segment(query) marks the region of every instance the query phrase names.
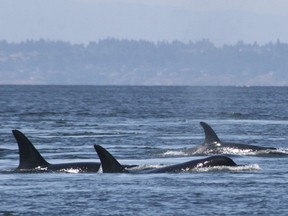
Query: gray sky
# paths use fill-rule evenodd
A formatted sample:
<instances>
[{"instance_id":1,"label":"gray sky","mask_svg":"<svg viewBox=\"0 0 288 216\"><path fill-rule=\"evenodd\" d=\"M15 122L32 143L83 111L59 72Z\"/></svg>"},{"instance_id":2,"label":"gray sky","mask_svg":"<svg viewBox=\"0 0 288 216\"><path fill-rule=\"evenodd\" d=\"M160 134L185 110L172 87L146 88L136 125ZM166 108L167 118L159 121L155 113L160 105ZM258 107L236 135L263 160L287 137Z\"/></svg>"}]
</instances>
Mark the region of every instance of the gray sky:
<instances>
[{"instance_id":1,"label":"gray sky","mask_svg":"<svg viewBox=\"0 0 288 216\"><path fill-rule=\"evenodd\" d=\"M281 42L288 42L288 30L287 26L288 16L288 0L282 0L46 0L0 0L0 40L6 40L10 42L17 42L29 39L45 39L69 41L73 43L86 43L110 37L125 39L142 39L152 41L165 41L179 40L184 42L200 40L204 38L208 39L217 45L228 44L234 44L240 40L249 43L256 41L261 44L280 39Z\"/></svg>"}]
</instances>

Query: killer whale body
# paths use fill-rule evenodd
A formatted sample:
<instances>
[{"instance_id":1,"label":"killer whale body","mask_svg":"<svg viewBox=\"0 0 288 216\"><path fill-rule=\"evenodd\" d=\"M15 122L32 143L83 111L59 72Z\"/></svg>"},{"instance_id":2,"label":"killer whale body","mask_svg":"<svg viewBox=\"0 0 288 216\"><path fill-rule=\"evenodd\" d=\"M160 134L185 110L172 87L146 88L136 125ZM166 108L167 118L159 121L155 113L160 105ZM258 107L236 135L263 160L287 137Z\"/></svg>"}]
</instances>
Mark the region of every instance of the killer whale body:
<instances>
[{"instance_id":1,"label":"killer whale body","mask_svg":"<svg viewBox=\"0 0 288 216\"><path fill-rule=\"evenodd\" d=\"M145 170L137 172L138 173L146 174L153 173L176 173L184 171L188 171L197 168L201 168L219 166L238 166L231 158L224 156L212 156L202 159L194 160L178 164L167 166L160 168ZM125 167L120 164L106 149L99 145L94 145L94 147L100 159L102 167L103 173L136 173L134 172L128 171Z\"/></svg>"},{"instance_id":2,"label":"killer whale body","mask_svg":"<svg viewBox=\"0 0 288 216\"><path fill-rule=\"evenodd\" d=\"M43 158L39 152L30 141L23 133L18 130L11 130L17 142L19 150L19 165L16 170L18 171L27 172L68 172L74 170L78 172L98 172L100 167L100 163L96 162L80 162L74 163L52 164L49 163Z\"/></svg>"},{"instance_id":3,"label":"killer whale body","mask_svg":"<svg viewBox=\"0 0 288 216\"><path fill-rule=\"evenodd\" d=\"M90 173L94 173L99 171L101 163L97 162L79 162L71 163L51 164L45 160L39 152L34 146L31 142L23 133L18 130L11 130L17 142L19 150L19 165L16 170L22 172L67 172ZM123 165L124 169L129 168L137 167L137 165Z\"/></svg>"},{"instance_id":4,"label":"killer whale body","mask_svg":"<svg viewBox=\"0 0 288 216\"><path fill-rule=\"evenodd\" d=\"M215 132L208 124L204 122L200 122L200 124L203 128L204 129L205 137L204 143L199 146L192 148L189 149L185 151L186 153L195 154L220 154L225 153L232 154L243 153L258 152L265 153L266 150L268 154L269 153L274 150L278 150L276 148L270 147L264 147L252 145L236 143L229 142L225 142L220 140Z\"/></svg>"}]
</instances>

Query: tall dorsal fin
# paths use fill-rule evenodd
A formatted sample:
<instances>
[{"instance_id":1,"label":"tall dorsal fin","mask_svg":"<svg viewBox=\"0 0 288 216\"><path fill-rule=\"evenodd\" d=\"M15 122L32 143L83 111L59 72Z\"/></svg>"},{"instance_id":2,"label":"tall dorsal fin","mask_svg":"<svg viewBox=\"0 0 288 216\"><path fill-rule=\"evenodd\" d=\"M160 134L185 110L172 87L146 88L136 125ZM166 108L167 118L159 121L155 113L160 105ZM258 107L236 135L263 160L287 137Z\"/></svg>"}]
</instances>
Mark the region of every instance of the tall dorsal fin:
<instances>
[{"instance_id":1,"label":"tall dorsal fin","mask_svg":"<svg viewBox=\"0 0 288 216\"><path fill-rule=\"evenodd\" d=\"M127 171L112 155L105 149L99 145L94 145L94 147L100 159L102 167L103 173L116 173L127 172Z\"/></svg>"},{"instance_id":2,"label":"tall dorsal fin","mask_svg":"<svg viewBox=\"0 0 288 216\"><path fill-rule=\"evenodd\" d=\"M32 169L41 166L48 166L50 165L41 155L38 151L29 140L23 133L17 130L12 130L12 132L18 144L19 152L20 159L18 169Z\"/></svg>"},{"instance_id":3,"label":"tall dorsal fin","mask_svg":"<svg viewBox=\"0 0 288 216\"><path fill-rule=\"evenodd\" d=\"M204 122L200 122L200 123L204 130L205 134L205 143L221 142L220 141L220 140L213 129L206 123Z\"/></svg>"}]
</instances>

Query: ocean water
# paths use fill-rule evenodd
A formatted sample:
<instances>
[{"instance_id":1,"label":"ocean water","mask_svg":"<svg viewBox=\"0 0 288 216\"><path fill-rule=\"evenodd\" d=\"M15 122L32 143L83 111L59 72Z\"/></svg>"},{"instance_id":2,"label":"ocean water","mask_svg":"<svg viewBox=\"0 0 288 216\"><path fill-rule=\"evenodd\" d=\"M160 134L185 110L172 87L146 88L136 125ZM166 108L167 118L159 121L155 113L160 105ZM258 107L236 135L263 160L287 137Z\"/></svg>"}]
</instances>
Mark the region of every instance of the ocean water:
<instances>
[{"instance_id":1,"label":"ocean water","mask_svg":"<svg viewBox=\"0 0 288 216\"><path fill-rule=\"evenodd\" d=\"M32 142L48 162L55 163L86 161L100 161L92 145L100 144L111 152L121 163L157 166L164 164L172 164L200 158L205 156L191 156L183 154L183 150L201 144L204 139L204 133L199 122L204 121L211 125L221 140L255 145L275 147L285 152L288 148L288 87L146 87L104 86L0 86L0 215L159 215L287 215L288 186L288 155L229 155L236 163L244 166L239 169L206 169L174 174L118 174L92 173L27 173L11 172L18 166L19 160L17 144L11 132L13 128L22 131Z\"/></svg>"}]
</instances>

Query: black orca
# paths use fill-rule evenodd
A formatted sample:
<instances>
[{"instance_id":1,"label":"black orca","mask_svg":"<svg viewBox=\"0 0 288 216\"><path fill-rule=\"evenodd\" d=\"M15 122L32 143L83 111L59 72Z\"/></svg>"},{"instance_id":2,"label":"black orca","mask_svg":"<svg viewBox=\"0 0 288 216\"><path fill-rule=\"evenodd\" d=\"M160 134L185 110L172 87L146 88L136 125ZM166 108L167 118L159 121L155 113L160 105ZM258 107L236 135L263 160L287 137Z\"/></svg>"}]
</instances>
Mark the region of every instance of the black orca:
<instances>
[{"instance_id":1,"label":"black orca","mask_svg":"<svg viewBox=\"0 0 288 216\"><path fill-rule=\"evenodd\" d=\"M231 158L224 156L212 156L203 159L193 160L186 162L178 164L167 166L160 168L145 170L137 172L140 173L174 173L192 170L192 169L199 168L211 167L220 166L237 166L237 165ZM94 145L94 147L100 159L102 167L103 173L128 173L132 171L129 171L123 166L105 149L99 145Z\"/></svg>"},{"instance_id":2,"label":"black orca","mask_svg":"<svg viewBox=\"0 0 288 216\"><path fill-rule=\"evenodd\" d=\"M204 143L199 146L185 150L185 153L192 154L248 154L252 152L258 152L265 153L265 152L269 153L274 150L276 150L276 148L270 147L264 147L252 145L228 142L224 142L220 140L215 132L208 124L204 122L200 122L200 124L203 128L204 129L205 137Z\"/></svg>"},{"instance_id":3,"label":"black orca","mask_svg":"<svg viewBox=\"0 0 288 216\"><path fill-rule=\"evenodd\" d=\"M98 172L100 167L100 163L96 162L83 162L71 163L55 164L51 164L47 162L24 134L18 130L12 130L13 134L18 144L20 161L19 160L19 165L17 169L18 171L43 172L94 172Z\"/></svg>"}]
</instances>

